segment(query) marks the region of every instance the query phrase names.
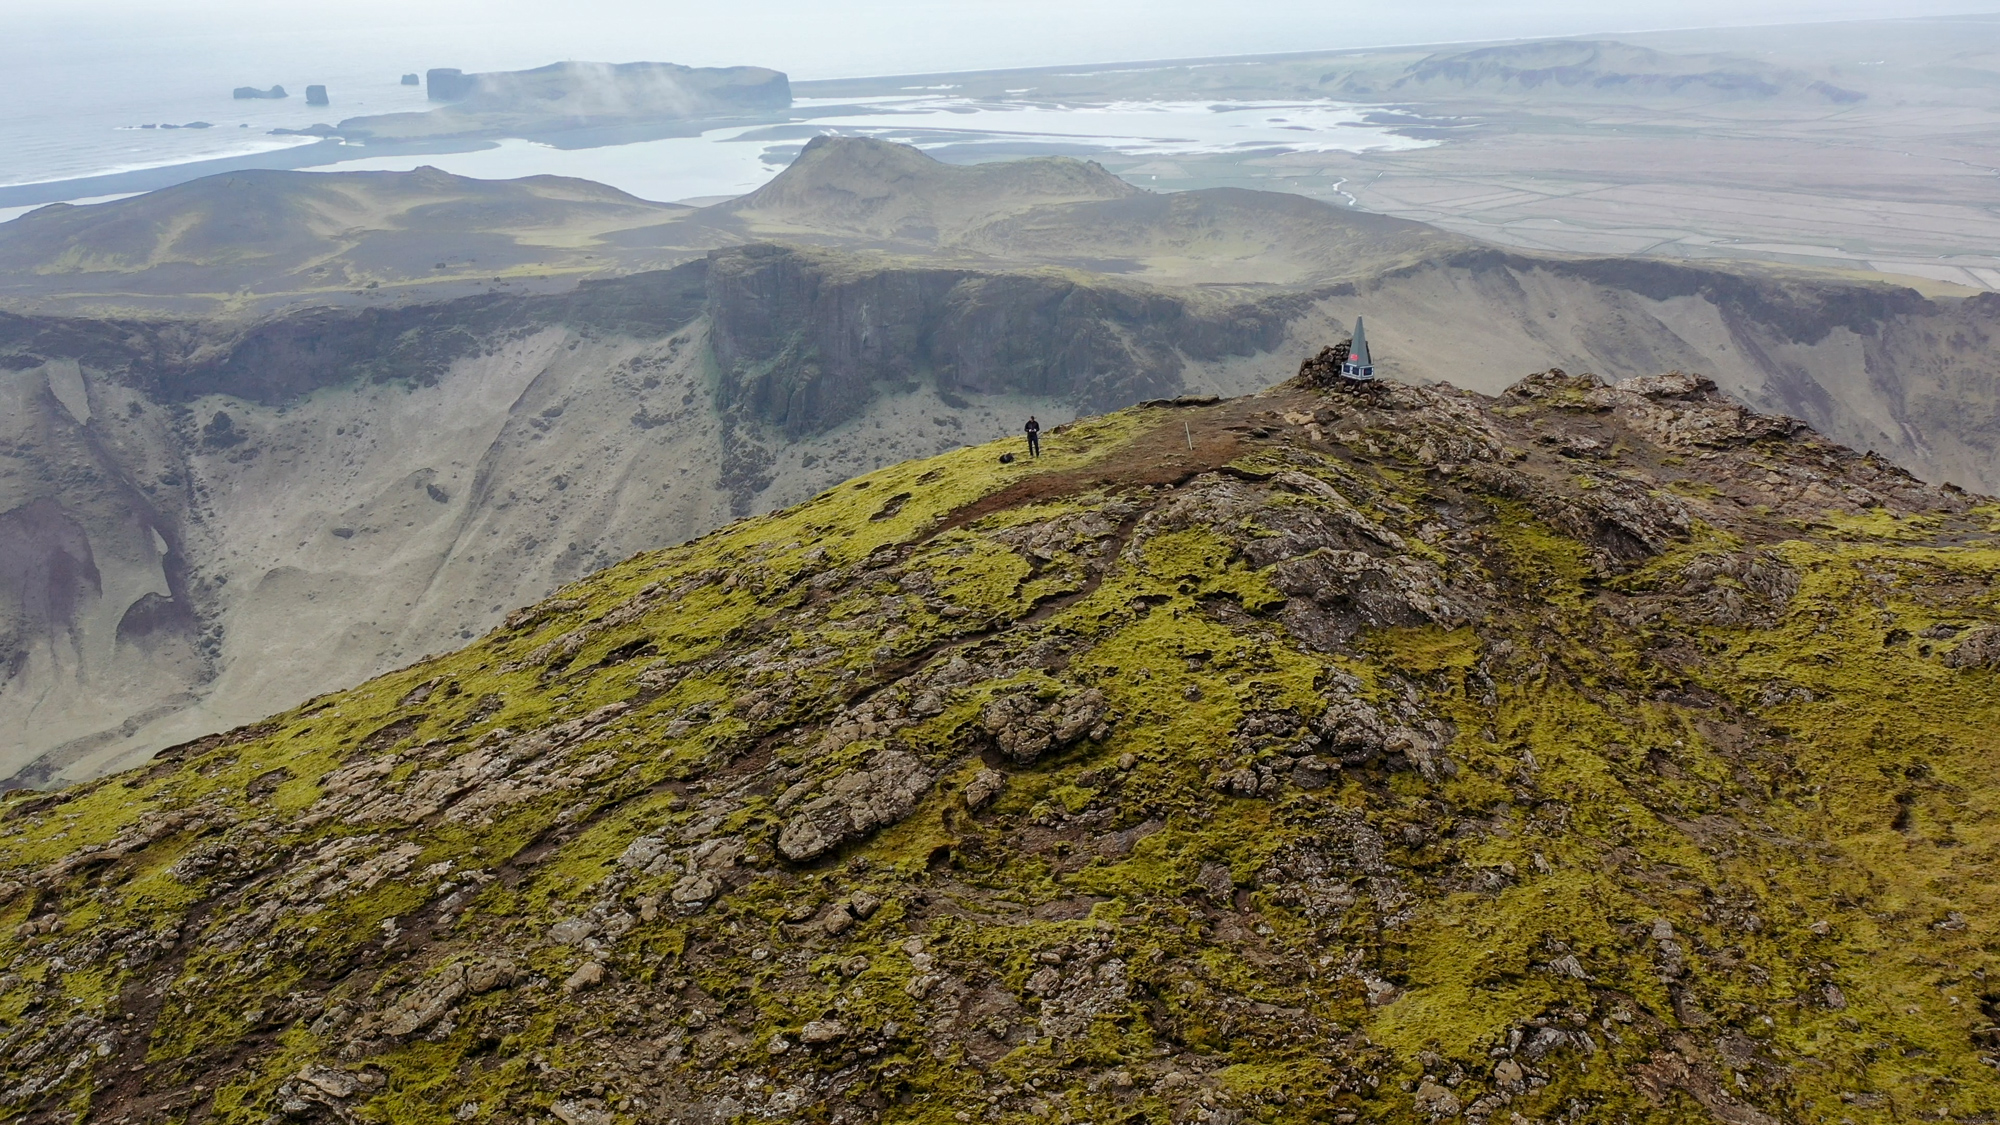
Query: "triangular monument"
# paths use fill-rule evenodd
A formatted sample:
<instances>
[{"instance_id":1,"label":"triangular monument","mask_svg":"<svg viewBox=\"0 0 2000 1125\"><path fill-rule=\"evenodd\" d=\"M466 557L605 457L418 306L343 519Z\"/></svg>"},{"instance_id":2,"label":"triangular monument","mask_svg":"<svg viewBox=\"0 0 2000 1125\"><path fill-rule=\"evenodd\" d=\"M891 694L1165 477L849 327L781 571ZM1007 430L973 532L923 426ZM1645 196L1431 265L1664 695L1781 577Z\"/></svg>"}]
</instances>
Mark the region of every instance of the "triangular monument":
<instances>
[{"instance_id":1,"label":"triangular monument","mask_svg":"<svg viewBox=\"0 0 2000 1125\"><path fill-rule=\"evenodd\" d=\"M1359 382L1374 381L1374 369L1362 319L1357 318L1348 355L1342 364L1340 373L1343 378Z\"/></svg>"}]
</instances>

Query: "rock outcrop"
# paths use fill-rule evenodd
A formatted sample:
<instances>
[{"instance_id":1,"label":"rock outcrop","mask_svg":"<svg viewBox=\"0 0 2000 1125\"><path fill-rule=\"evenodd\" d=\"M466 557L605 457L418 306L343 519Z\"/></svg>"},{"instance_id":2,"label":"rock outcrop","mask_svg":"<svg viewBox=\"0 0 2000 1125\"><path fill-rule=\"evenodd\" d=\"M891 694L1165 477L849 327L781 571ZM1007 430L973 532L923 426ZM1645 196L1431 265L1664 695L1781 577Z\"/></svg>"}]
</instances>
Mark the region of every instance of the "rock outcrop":
<instances>
[{"instance_id":1,"label":"rock outcrop","mask_svg":"<svg viewBox=\"0 0 2000 1125\"><path fill-rule=\"evenodd\" d=\"M456 68L432 68L426 72L425 81L427 99L434 102L457 102L470 95L476 86L476 76L468 75Z\"/></svg>"},{"instance_id":2,"label":"rock outcrop","mask_svg":"<svg viewBox=\"0 0 2000 1125\"><path fill-rule=\"evenodd\" d=\"M1002 464L991 445L899 465L572 584L470 645L72 790L0 799L0 1012L0 1110L10 1118L651 1122L800 1118L1148 1121L1894 1121L1889 1091L1922 1090L1925 1120L1981 1122L2000 1098L1986 808L1997 802L1993 502L1925 484L1786 420L1747 413L1692 376L1606 381L1549 371L1496 398L1384 382L1358 392L1293 383L1247 399L1162 402L1050 430L1040 462ZM35 525L46 576L69 540L48 518Z\"/></svg>"},{"instance_id":3,"label":"rock outcrop","mask_svg":"<svg viewBox=\"0 0 2000 1125\"><path fill-rule=\"evenodd\" d=\"M2000 625L1985 625L1972 631L1943 657L1944 663L1953 668L2000 668Z\"/></svg>"}]
</instances>

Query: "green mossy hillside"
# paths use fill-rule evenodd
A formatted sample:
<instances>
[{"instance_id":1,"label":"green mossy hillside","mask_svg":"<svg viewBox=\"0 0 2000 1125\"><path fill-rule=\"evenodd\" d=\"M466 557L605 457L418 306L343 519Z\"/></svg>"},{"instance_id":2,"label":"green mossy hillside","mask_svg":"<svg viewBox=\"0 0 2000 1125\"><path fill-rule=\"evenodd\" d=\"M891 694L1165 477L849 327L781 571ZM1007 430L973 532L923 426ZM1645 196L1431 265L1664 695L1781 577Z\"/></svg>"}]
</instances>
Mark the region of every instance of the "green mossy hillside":
<instances>
[{"instance_id":1,"label":"green mossy hillside","mask_svg":"<svg viewBox=\"0 0 2000 1125\"><path fill-rule=\"evenodd\" d=\"M1143 406L1050 433L1045 458L1002 464L989 446L897 466L582 580L470 646L78 788L0 803L0 1114L19 1121L722 1122L1989 1122L1999 1101L2000 599L1995 510L1722 400L1704 381L1677 375L1614 385L1550 372L1495 398L1390 385L1344 394L1291 385L1243 400Z\"/></svg>"}]
</instances>

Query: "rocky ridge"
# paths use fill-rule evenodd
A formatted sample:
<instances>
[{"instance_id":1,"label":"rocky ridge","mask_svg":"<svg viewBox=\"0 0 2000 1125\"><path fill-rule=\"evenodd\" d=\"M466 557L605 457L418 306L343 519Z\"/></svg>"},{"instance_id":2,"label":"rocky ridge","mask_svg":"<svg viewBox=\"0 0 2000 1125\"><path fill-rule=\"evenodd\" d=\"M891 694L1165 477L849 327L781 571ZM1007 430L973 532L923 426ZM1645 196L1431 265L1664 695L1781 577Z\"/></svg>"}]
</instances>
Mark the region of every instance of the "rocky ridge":
<instances>
[{"instance_id":1,"label":"rocky ridge","mask_svg":"<svg viewBox=\"0 0 2000 1125\"><path fill-rule=\"evenodd\" d=\"M16 1120L471 1121L1474 1121L1983 1121L1997 1100L1994 854L2000 508L1828 443L1796 421L1751 413L1687 374L1606 383L1549 371L1494 397L1388 383L1360 393L1295 382L1249 399L1160 401L1051 432L1044 459L1000 465L991 445L903 464L570 585L468 648L168 753L145 769L0 805L0 1109Z\"/></svg>"}]
</instances>

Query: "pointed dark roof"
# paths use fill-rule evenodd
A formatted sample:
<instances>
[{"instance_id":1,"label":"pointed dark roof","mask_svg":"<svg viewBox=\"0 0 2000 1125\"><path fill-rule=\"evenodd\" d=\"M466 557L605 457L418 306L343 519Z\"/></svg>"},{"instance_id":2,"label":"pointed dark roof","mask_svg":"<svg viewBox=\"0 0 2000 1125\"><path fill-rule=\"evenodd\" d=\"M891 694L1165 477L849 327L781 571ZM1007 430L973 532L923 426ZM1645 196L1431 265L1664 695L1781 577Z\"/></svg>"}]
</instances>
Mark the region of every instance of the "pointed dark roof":
<instances>
[{"instance_id":1,"label":"pointed dark roof","mask_svg":"<svg viewBox=\"0 0 2000 1125\"><path fill-rule=\"evenodd\" d=\"M1367 342L1362 318L1358 317L1353 332L1349 358L1350 362L1358 366L1372 365L1372 360Z\"/></svg>"}]
</instances>

